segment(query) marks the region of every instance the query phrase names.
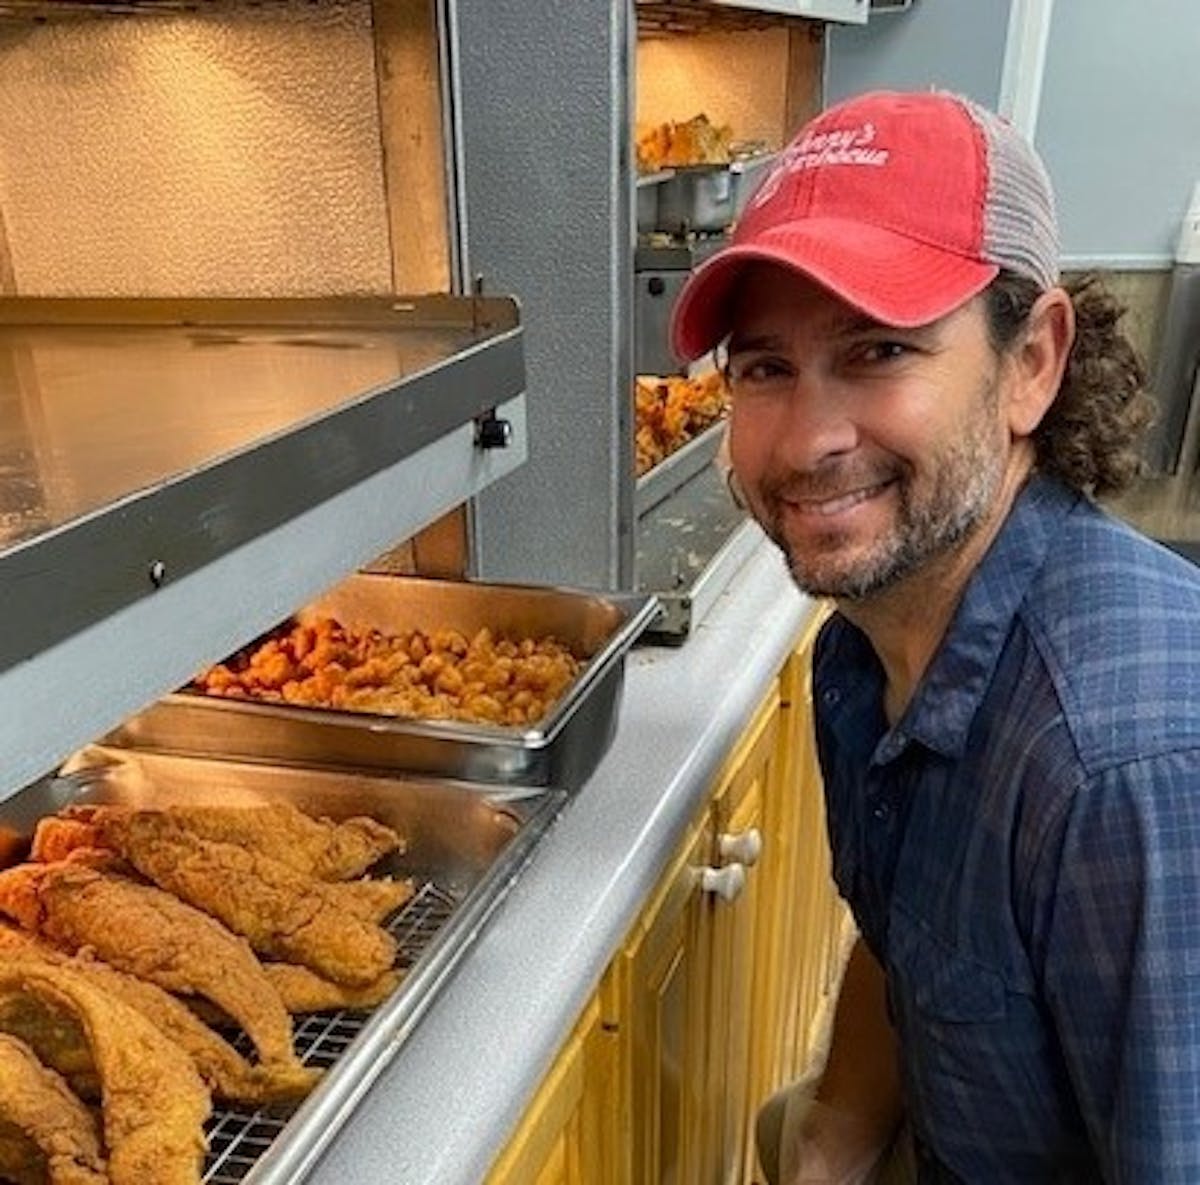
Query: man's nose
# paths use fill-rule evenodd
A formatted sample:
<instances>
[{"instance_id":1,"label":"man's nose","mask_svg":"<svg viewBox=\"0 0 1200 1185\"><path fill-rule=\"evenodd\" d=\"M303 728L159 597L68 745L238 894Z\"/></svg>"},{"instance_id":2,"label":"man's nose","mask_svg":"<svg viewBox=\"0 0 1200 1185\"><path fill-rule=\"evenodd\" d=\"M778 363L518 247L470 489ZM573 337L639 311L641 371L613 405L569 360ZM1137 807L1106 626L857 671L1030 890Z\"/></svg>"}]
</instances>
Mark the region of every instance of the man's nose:
<instances>
[{"instance_id":1,"label":"man's nose","mask_svg":"<svg viewBox=\"0 0 1200 1185\"><path fill-rule=\"evenodd\" d=\"M831 458L852 451L859 441L859 431L846 401L838 391L835 385L816 377L800 374L797 378L786 404L775 448L779 457L791 469L801 472L814 469Z\"/></svg>"}]
</instances>

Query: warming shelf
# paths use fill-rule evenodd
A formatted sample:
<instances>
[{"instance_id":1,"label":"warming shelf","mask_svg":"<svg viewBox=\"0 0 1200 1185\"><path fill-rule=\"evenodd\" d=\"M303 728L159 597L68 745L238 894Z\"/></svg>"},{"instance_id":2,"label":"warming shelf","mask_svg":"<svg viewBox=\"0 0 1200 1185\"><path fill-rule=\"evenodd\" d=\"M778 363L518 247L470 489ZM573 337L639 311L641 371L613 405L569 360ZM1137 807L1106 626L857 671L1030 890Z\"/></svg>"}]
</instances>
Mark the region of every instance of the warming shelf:
<instances>
[{"instance_id":1,"label":"warming shelf","mask_svg":"<svg viewBox=\"0 0 1200 1185\"><path fill-rule=\"evenodd\" d=\"M0 580L5 620L0 635L0 798L41 774L72 750L276 621L344 575L518 466L526 458L523 342L515 303L505 297L419 297L203 301L0 299Z\"/></svg>"}]
</instances>

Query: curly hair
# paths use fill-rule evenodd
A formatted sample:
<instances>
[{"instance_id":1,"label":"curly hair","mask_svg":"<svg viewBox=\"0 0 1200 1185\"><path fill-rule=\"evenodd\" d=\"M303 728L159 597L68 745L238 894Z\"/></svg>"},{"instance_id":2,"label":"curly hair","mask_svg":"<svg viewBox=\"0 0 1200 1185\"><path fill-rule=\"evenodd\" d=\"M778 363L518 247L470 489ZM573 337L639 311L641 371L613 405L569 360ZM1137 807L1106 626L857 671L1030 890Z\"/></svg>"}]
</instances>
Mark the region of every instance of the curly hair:
<instances>
[{"instance_id":1,"label":"curly hair","mask_svg":"<svg viewBox=\"0 0 1200 1185\"><path fill-rule=\"evenodd\" d=\"M1034 435L1037 469L1094 498L1119 492L1128 487L1143 468L1137 446L1142 433L1153 417L1155 404L1145 389L1146 374L1141 360L1119 325L1126 308L1104 287L1096 275L1088 273L1063 284L1075 308L1076 335L1058 393ZM983 294L992 348L1002 354L1016 342L1041 291L1034 281L1003 270Z\"/></svg>"}]
</instances>

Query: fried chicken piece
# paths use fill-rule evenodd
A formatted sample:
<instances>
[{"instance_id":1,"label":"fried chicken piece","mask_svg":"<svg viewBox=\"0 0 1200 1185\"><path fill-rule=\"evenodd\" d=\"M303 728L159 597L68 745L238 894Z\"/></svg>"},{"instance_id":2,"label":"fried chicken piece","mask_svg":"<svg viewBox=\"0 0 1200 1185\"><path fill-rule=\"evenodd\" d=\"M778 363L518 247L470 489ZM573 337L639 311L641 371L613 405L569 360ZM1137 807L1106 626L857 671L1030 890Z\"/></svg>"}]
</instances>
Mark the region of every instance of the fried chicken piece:
<instances>
[{"instance_id":1,"label":"fried chicken piece","mask_svg":"<svg viewBox=\"0 0 1200 1185\"><path fill-rule=\"evenodd\" d=\"M25 954L72 968L95 986L136 1009L167 1037L183 1048L214 1096L225 1101L256 1105L297 1101L307 1095L320 1078L320 1070L303 1066L296 1058L288 1062L252 1065L179 1000L153 984L122 972L93 957L71 956L26 933L0 923L0 955ZM52 1064L64 1069L84 1097L96 1097L95 1069L79 1032L68 1027L60 1032ZM28 1023L18 1014L9 1018L11 1028Z\"/></svg>"},{"instance_id":2,"label":"fried chicken piece","mask_svg":"<svg viewBox=\"0 0 1200 1185\"><path fill-rule=\"evenodd\" d=\"M26 1043L0 1033L0 1117L13 1134L0 1145L14 1148L25 1158L29 1150L21 1147L22 1141L33 1145L35 1167L44 1170L35 1180L45 1180L54 1185L103 1185L107 1181L96 1123L89 1111L69 1089L62 1077L41 1063ZM11 1176L4 1153L0 1150L0 1175Z\"/></svg>"},{"instance_id":3,"label":"fried chicken piece","mask_svg":"<svg viewBox=\"0 0 1200 1185\"><path fill-rule=\"evenodd\" d=\"M52 864L27 864L0 872L0 910L34 933L71 952L87 946L96 956L114 967L179 995L204 997L212 1001L242 1027L259 1052L260 1062L271 1064L294 1062L290 1017L247 943L212 918L161 890L70 861Z\"/></svg>"},{"instance_id":4,"label":"fried chicken piece","mask_svg":"<svg viewBox=\"0 0 1200 1185\"><path fill-rule=\"evenodd\" d=\"M186 1054L133 1008L99 990L72 969L28 956L15 956L0 967L0 1006L14 995L34 1001L41 1008L50 1031L64 1023L77 1023L86 1037L101 1085L104 1140L108 1155L108 1175L113 1185L199 1185L206 1146L202 1127L210 1112L210 1097ZM36 1030L27 1042L41 1056Z\"/></svg>"},{"instance_id":5,"label":"fried chicken piece","mask_svg":"<svg viewBox=\"0 0 1200 1185\"><path fill-rule=\"evenodd\" d=\"M184 829L169 812L141 810L122 815L106 816L102 822L103 838L144 876L163 889L220 920L232 931L244 936L255 950L277 960L301 963L333 981L351 986L367 986L393 966L396 942L383 928L365 921L343 907L333 885L318 881L258 852L228 843L206 840Z\"/></svg>"},{"instance_id":6,"label":"fried chicken piece","mask_svg":"<svg viewBox=\"0 0 1200 1185\"><path fill-rule=\"evenodd\" d=\"M313 818L287 802L250 806L171 806L164 810L185 830L203 839L240 845L260 852L318 880L348 880L360 876L385 855L404 850L404 841L394 830L368 817L354 817L340 822ZM35 834L32 859L59 860L71 847L103 846L104 821L135 813L135 807L83 805L68 808L58 816L41 820Z\"/></svg>"}]
</instances>

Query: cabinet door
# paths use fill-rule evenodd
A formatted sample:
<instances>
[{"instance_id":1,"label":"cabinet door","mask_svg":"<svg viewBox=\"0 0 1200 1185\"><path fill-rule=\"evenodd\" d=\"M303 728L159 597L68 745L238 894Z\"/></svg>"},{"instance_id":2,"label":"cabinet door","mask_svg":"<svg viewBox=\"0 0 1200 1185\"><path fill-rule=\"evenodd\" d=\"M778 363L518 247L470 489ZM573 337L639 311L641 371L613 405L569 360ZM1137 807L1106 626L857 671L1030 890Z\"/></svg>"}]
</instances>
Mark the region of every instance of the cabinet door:
<instances>
[{"instance_id":1,"label":"cabinet door","mask_svg":"<svg viewBox=\"0 0 1200 1185\"><path fill-rule=\"evenodd\" d=\"M613 1185L618 1180L615 1170L617 1130L613 1115L613 1099L615 1092L616 1036L602 1019L604 991L592 999L526 1112L520 1125L489 1175L487 1185Z\"/></svg>"},{"instance_id":2,"label":"cabinet door","mask_svg":"<svg viewBox=\"0 0 1200 1185\"><path fill-rule=\"evenodd\" d=\"M708 950L702 916L705 903L700 890L701 875L712 844L711 824L706 819L689 837L620 958L623 983L620 1013L626 1052L627 1121L630 1139L631 1181L663 1185L694 1185L701 1180L703 1150L698 1140L705 1118L706 1027Z\"/></svg>"},{"instance_id":3,"label":"cabinet door","mask_svg":"<svg viewBox=\"0 0 1200 1185\"><path fill-rule=\"evenodd\" d=\"M767 897L768 841L764 834L764 805L778 756L779 698L774 689L760 708L715 791L712 808L715 833L713 863L724 875L737 865L743 869L742 889L731 901L711 894L705 917L711 929L708 1103L713 1117L706 1126L711 1160L703 1179L717 1185L740 1185L752 1140L754 1107L753 1086L758 1049L778 1039L764 1024L765 989L763 939L774 923L762 910Z\"/></svg>"}]
</instances>

